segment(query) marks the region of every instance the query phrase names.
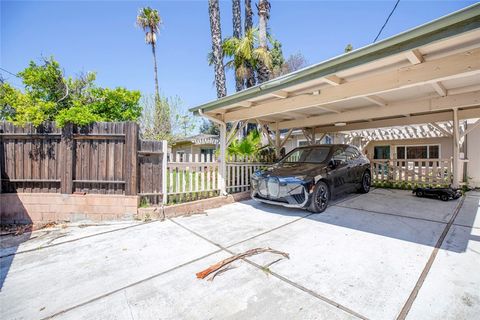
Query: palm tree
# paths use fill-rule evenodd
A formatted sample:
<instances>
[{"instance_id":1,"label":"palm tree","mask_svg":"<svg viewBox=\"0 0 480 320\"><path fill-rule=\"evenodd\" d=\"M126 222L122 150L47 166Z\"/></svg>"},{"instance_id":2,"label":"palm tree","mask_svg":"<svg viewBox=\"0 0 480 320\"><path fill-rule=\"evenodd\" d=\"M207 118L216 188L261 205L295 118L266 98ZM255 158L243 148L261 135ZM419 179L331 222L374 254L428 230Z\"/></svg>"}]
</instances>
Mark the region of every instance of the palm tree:
<instances>
[{"instance_id":1,"label":"palm tree","mask_svg":"<svg viewBox=\"0 0 480 320\"><path fill-rule=\"evenodd\" d=\"M144 7L139 10L136 20L136 24L146 32L145 37L146 44L151 44L154 64L155 90L155 97L158 102L160 98L158 82L158 76L155 47L156 43L156 34L159 33L160 25L162 23L161 18L157 10L149 7Z\"/></svg>"},{"instance_id":2,"label":"palm tree","mask_svg":"<svg viewBox=\"0 0 480 320\"><path fill-rule=\"evenodd\" d=\"M226 96L226 85L225 72L223 64L223 59L222 42L220 20L219 0L209 0L209 9L210 23L212 42L212 50L213 60L215 72L215 83L217 91L217 97L220 98Z\"/></svg>"},{"instance_id":3,"label":"palm tree","mask_svg":"<svg viewBox=\"0 0 480 320\"><path fill-rule=\"evenodd\" d=\"M260 0L257 6L259 18L259 47L263 50L267 52L268 51L267 36L267 27L269 16L271 6L268 0ZM259 83L262 83L270 79L270 69L261 62L257 70L257 78Z\"/></svg>"},{"instance_id":4,"label":"palm tree","mask_svg":"<svg viewBox=\"0 0 480 320\"><path fill-rule=\"evenodd\" d=\"M241 38L242 34L241 25L241 9L240 0L232 0L232 11L233 33L233 37L236 38ZM237 76L237 71L235 68L235 78L236 90L237 92L243 90L244 86L244 82L242 77Z\"/></svg>"},{"instance_id":5,"label":"palm tree","mask_svg":"<svg viewBox=\"0 0 480 320\"><path fill-rule=\"evenodd\" d=\"M222 46L223 51L226 56L233 59L227 62L226 65L229 68L235 69L236 77L248 82L248 77L250 76L249 69L249 65L256 69L260 64L271 67L272 59L270 52L258 47L258 29L249 29L242 38L238 38L232 37L225 40Z\"/></svg>"},{"instance_id":6,"label":"palm tree","mask_svg":"<svg viewBox=\"0 0 480 320\"><path fill-rule=\"evenodd\" d=\"M245 27L244 25L245 34L251 29L253 28L253 12L251 6L251 0L245 0ZM256 83L254 71L253 67L247 63L246 67L247 73L246 82L245 84L247 88L254 86Z\"/></svg>"}]
</instances>

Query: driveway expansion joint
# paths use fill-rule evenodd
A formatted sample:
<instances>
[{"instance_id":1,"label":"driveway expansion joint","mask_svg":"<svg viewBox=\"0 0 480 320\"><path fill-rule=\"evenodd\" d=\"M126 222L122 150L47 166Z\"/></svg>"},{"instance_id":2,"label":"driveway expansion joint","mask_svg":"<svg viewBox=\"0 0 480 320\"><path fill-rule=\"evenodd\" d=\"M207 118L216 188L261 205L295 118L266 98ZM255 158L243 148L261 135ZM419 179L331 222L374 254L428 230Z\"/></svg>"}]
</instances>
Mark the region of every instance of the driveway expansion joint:
<instances>
[{"instance_id":1,"label":"driveway expansion joint","mask_svg":"<svg viewBox=\"0 0 480 320\"><path fill-rule=\"evenodd\" d=\"M136 281L125 286L121 287L109 292L103 294L81 303L59 311L52 315L45 317L40 319L42 320L51 319L76 309L80 307L84 306L101 299L124 290L161 276L191 264L218 253L223 251L219 249L202 256L186 262L178 265L166 270L150 276L146 278Z\"/></svg>"},{"instance_id":2,"label":"driveway expansion joint","mask_svg":"<svg viewBox=\"0 0 480 320\"><path fill-rule=\"evenodd\" d=\"M270 270L269 274L286 283L314 297L343 311L360 319L368 320L368 318L349 308L342 305L299 284L275 272L271 271ZM212 241L204 236L174 220L170 219L173 222L179 226L190 232L196 236L218 247L222 250L234 256L236 253L227 248L229 248L237 244L250 240L251 239L246 239L239 242L235 244L225 247ZM278 227L271 229L266 232L262 233L263 234L276 230L312 215L313 214L307 214L306 216L302 217ZM263 267L246 258L242 258L242 260L256 268L263 271ZM261 234L252 237L252 239L261 235Z\"/></svg>"},{"instance_id":3,"label":"driveway expansion joint","mask_svg":"<svg viewBox=\"0 0 480 320\"><path fill-rule=\"evenodd\" d=\"M466 197L463 195L454 210L452 216L443 231L436 243L434 248L425 266L407 300L401 310L396 320L405 320L419 293L427 276L444 241L459 212L463 205L464 201Z\"/></svg>"}]
</instances>

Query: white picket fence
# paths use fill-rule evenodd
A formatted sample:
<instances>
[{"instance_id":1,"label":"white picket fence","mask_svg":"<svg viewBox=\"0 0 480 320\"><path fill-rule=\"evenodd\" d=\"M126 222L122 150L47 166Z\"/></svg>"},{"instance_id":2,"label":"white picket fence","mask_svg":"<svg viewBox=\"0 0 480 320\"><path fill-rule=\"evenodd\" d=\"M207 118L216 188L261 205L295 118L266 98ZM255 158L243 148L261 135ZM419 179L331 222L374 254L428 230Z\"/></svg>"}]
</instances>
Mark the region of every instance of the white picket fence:
<instances>
[{"instance_id":1,"label":"white picket fence","mask_svg":"<svg viewBox=\"0 0 480 320\"><path fill-rule=\"evenodd\" d=\"M390 182L395 183L402 182L424 184L450 184L452 180L452 163L451 159L388 159L386 160L371 160L371 164L372 178L374 182Z\"/></svg>"},{"instance_id":2,"label":"white picket fence","mask_svg":"<svg viewBox=\"0 0 480 320\"><path fill-rule=\"evenodd\" d=\"M167 165L167 196L168 202L182 202L219 195L219 175L218 171L219 165L215 156L195 155L190 155L182 157L178 154L176 156L170 155ZM228 193L235 193L249 190L250 186L250 178L252 173L271 164L271 163L260 162L256 159L248 157L238 157L232 156L227 158L226 169L226 189Z\"/></svg>"},{"instance_id":3,"label":"white picket fence","mask_svg":"<svg viewBox=\"0 0 480 320\"><path fill-rule=\"evenodd\" d=\"M226 176L226 191L229 193L236 193L250 190L250 183L251 175L256 171L260 169L264 169L272 164L273 162L261 161L265 159L259 159L254 157L250 157L228 156L226 166L227 171Z\"/></svg>"}]
</instances>

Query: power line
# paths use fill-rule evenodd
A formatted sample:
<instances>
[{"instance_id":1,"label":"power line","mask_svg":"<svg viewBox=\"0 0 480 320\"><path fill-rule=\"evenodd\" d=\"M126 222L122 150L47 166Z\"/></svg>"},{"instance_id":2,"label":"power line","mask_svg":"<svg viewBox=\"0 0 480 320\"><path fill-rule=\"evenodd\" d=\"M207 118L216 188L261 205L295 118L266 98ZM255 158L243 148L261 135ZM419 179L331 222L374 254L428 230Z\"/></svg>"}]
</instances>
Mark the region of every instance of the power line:
<instances>
[{"instance_id":1,"label":"power line","mask_svg":"<svg viewBox=\"0 0 480 320\"><path fill-rule=\"evenodd\" d=\"M1 67L0 66L0 70L1 70L5 72L18 78L22 78L16 74L13 73Z\"/></svg>"},{"instance_id":2,"label":"power line","mask_svg":"<svg viewBox=\"0 0 480 320\"><path fill-rule=\"evenodd\" d=\"M400 1L401 0L397 0L395 4L395 5L390 13L384 23L374 40L373 43L375 43L381 34L383 30L387 24L390 18L396 9Z\"/></svg>"}]
</instances>

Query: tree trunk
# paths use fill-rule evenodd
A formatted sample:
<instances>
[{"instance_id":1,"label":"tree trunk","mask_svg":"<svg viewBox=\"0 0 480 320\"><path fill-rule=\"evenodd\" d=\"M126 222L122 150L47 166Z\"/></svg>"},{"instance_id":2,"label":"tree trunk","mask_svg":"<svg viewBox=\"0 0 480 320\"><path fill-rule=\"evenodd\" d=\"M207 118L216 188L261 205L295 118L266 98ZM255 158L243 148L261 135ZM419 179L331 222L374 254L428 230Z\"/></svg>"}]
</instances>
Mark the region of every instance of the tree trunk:
<instances>
[{"instance_id":1,"label":"tree trunk","mask_svg":"<svg viewBox=\"0 0 480 320\"><path fill-rule=\"evenodd\" d=\"M241 24L241 9L240 0L232 0L232 11L233 33L233 37L240 39L242 35ZM244 86L244 82L242 77L238 76L237 72L237 68L235 68L235 76L236 90L237 92L243 90Z\"/></svg>"},{"instance_id":2,"label":"tree trunk","mask_svg":"<svg viewBox=\"0 0 480 320\"><path fill-rule=\"evenodd\" d=\"M155 100L158 101L160 96L159 95L158 77L158 73L156 57L155 43L153 42L151 43L152 49L153 58L154 66L154 73L155 91Z\"/></svg>"},{"instance_id":3,"label":"tree trunk","mask_svg":"<svg viewBox=\"0 0 480 320\"><path fill-rule=\"evenodd\" d=\"M157 67L156 54L155 43L153 42L151 43L152 47L152 51L154 63L154 69L155 91L155 108L159 108L160 110L161 116L160 120L162 129L165 133L170 134L171 130L170 115L170 110L166 110L164 106L161 106L160 99L158 80L158 71Z\"/></svg>"},{"instance_id":4,"label":"tree trunk","mask_svg":"<svg viewBox=\"0 0 480 320\"><path fill-rule=\"evenodd\" d=\"M212 48L214 64L215 74L215 81L217 92L217 98L220 98L226 96L226 83L225 72L223 64L223 57L222 42L220 20L219 0L209 0L209 11L211 32L212 42Z\"/></svg>"},{"instance_id":5,"label":"tree trunk","mask_svg":"<svg viewBox=\"0 0 480 320\"><path fill-rule=\"evenodd\" d=\"M270 5L269 0L259 0L258 8L259 22L259 47L265 50L268 51L267 36L267 26L269 17ZM264 63L260 61L258 64L257 77L259 83L262 83L270 79L270 71L268 67Z\"/></svg>"},{"instance_id":6,"label":"tree trunk","mask_svg":"<svg viewBox=\"0 0 480 320\"><path fill-rule=\"evenodd\" d=\"M245 0L245 35L248 30L249 30L253 28L253 12L251 6L251 0ZM252 66L248 63L246 63L247 75L245 84L247 88L254 86L255 86L256 83L254 70Z\"/></svg>"}]
</instances>

